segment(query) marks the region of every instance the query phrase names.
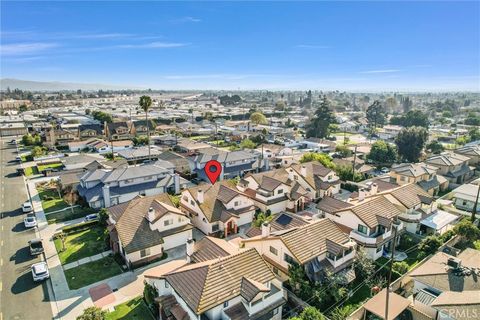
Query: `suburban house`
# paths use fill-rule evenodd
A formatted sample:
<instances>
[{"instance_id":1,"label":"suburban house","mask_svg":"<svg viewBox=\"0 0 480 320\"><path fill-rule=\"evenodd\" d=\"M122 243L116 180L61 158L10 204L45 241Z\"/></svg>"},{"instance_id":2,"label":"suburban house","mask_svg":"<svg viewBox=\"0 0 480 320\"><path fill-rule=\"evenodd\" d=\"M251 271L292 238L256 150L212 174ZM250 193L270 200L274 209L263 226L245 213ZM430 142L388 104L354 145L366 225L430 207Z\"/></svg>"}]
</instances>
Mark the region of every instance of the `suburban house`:
<instances>
[{"instance_id":1,"label":"suburban house","mask_svg":"<svg viewBox=\"0 0 480 320\"><path fill-rule=\"evenodd\" d=\"M189 161L183 156L172 151L165 151L158 155L158 159L160 160L167 161L173 164L176 172L180 174L189 175L192 173L192 168L189 166L191 165Z\"/></svg>"},{"instance_id":2,"label":"suburban house","mask_svg":"<svg viewBox=\"0 0 480 320\"><path fill-rule=\"evenodd\" d=\"M404 128L403 126L395 125L386 125L382 127L384 128L379 128L378 135L380 139L384 140L388 140L395 139L402 130Z\"/></svg>"},{"instance_id":3,"label":"suburban house","mask_svg":"<svg viewBox=\"0 0 480 320\"><path fill-rule=\"evenodd\" d=\"M203 149L207 149L211 148L211 145L201 142L199 142L184 138L180 138L176 143L174 150L187 155L193 155L199 152Z\"/></svg>"},{"instance_id":4,"label":"suburban house","mask_svg":"<svg viewBox=\"0 0 480 320\"><path fill-rule=\"evenodd\" d=\"M327 196L331 196L337 194L340 189L340 180L334 170L325 167L317 162L314 161L300 164L295 164L288 168L287 170L294 181L298 181L307 191L311 192L311 199L317 200Z\"/></svg>"},{"instance_id":5,"label":"suburban house","mask_svg":"<svg viewBox=\"0 0 480 320\"><path fill-rule=\"evenodd\" d=\"M147 196L163 193L170 191L176 194L180 192L181 188L188 185L188 181L181 178L170 169L164 167L159 164L154 163L150 164L137 166L121 167L110 170L108 169L100 169L87 172L81 177L78 189L79 195L83 197L90 207L95 208L108 207L129 201L138 195Z\"/></svg>"},{"instance_id":6,"label":"suburban house","mask_svg":"<svg viewBox=\"0 0 480 320\"><path fill-rule=\"evenodd\" d=\"M464 146L454 150L455 154L459 154L469 158L468 163L468 164L472 166L476 166L480 165L480 145L474 145L470 146Z\"/></svg>"},{"instance_id":7,"label":"suburban house","mask_svg":"<svg viewBox=\"0 0 480 320\"><path fill-rule=\"evenodd\" d=\"M113 122L109 123L105 122L104 127L104 131L105 135L109 141L122 140L129 140L136 136L136 131L133 122L129 121L122 121L120 122Z\"/></svg>"},{"instance_id":8,"label":"suburban house","mask_svg":"<svg viewBox=\"0 0 480 320\"><path fill-rule=\"evenodd\" d=\"M101 154L107 153L116 152L133 148L134 144L131 140L119 140L107 142L103 140L97 140L96 142L88 146L91 147L91 151L97 152Z\"/></svg>"},{"instance_id":9,"label":"suburban house","mask_svg":"<svg viewBox=\"0 0 480 320\"><path fill-rule=\"evenodd\" d=\"M465 184L460 186L452 191L453 195L453 203L456 208L470 212L473 212L473 208L476 201L480 186L480 180L477 180L476 183ZM477 212L480 212L480 201L477 207Z\"/></svg>"},{"instance_id":10,"label":"suburban house","mask_svg":"<svg viewBox=\"0 0 480 320\"><path fill-rule=\"evenodd\" d=\"M150 147L150 152L147 146L141 146L143 147L131 148L117 151L117 155L122 158L133 164L139 163L150 160L157 160L161 153L158 149Z\"/></svg>"},{"instance_id":11,"label":"suburban house","mask_svg":"<svg viewBox=\"0 0 480 320\"><path fill-rule=\"evenodd\" d=\"M188 239L186 246L187 259L187 263L196 263L224 257L238 253L241 249L233 244L223 239L218 238L209 236L205 236L197 242L192 239Z\"/></svg>"},{"instance_id":12,"label":"suburban house","mask_svg":"<svg viewBox=\"0 0 480 320\"><path fill-rule=\"evenodd\" d=\"M193 169L200 180L209 181L204 171L204 168L207 162L211 160L216 160L222 165L222 169L219 180L228 179L238 177L243 177L246 173L253 172L257 172L260 167L259 154L242 150L234 151L226 151L210 147L211 148L203 148L199 150L197 155L190 157L189 160L192 164Z\"/></svg>"},{"instance_id":13,"label":"suburban house","mask_svg":"<svg viewBox=\"0 0 480 320\"><path fill-rule=\"evenodd\" d=\"M374 172L375 168L375 167L366 164L364 160L358 157L350 156L352 157L342 158L333 158L332 162L337 166L353 167L354 166L356 172L364 176L365 177L367 177Z\"/></svg>"},{"instance_id":14,"label":"suburban house","mask_svg":"<svg viewBox=\"0 0 480 320\"><path fill-rule=\"evenodd\" d=\"M88 165L93 162L98 162L100 163L106 160L101 155L93 154L85 154L81 153L83 154L71 155L60 159L64 167L64 170L68 170L79 169L85 168Z\"/></svg>"},{"instance_id":15,"label":"suburban house","mask_svg":"<svg viewBox=\"0 0 480 320\"><path fill-rule=\"evenodd\" d=\"M256 250L248 249L235 254L191 264L180 266L174 262L167 266L161 266L145 271L145 281L157 289L159 297L157 299L162 319L183 319L238 320L242 319L261 320L265 319L280 320L282 316L282 307L286 300L286 295L280 282Z\"/></svg>"},{"instance_id":16,"label":"suburban house","mask_svg":"<svg viewBox=\"0 0 480 320\"><path fill-rule=\"evenodd\" d=\"M463 155L458 154L451 152L446 152L439 155L435 155L429 158L424 162L427 164L438 168L437 175L441 175L445 177L450 183L452 189L456 185L462 184L472 176L474 172L468 165L470 158Z\"/></svg>"},{"instance_id":17,"label":"suburban house","mask_svg":"<svg viewBox=\"0 0 480 320\"><path fill-rule=\"evenodd\" d=\"M344 233L338 225L329 219L320 219L311 223L301 226L286 230L278 231L271 231L269 223L263 223L261 231L261 235L251 238L243 240L242 243L246 248L255 248L272 267L275 274L283 281L287 280L289 276L289 267L298 265L302 266L310 279L314 281L322 281L328 273L333 273L341 275L345 277L345 283L348 283L355 279L355 273L352 267L355 255L355 242L351 241L348 234Z\"/></svg>"},{"instance_id":18,"label":"suburban house","mask_svg":"<svg viewBox=\"0 0 480 320\"><path fill-rule=\"evenodd\" d=\"M262 144L261 146L257 147L257 151L261 153L264 159L267 159L270 163L269 162L270 167L278 167L284 164L282 163L289 158L293 158L293 152L292 148L280 145L274 144Z\"/></svg>"},{"instance_id":19,"label":"suburban house","mask_svg":"<svg viewBox=\"0 0 480 320\"><path fill-rule=\"evenodd\" d=\"M146 264L152 261L162 258L164 251L186 245L187 240L192 238L192 232L193 226L188 218L184 213L174 206L168 194L161 194L148 197L138 196L127 202L113 206L108 209L109 216L108 223L108 228L110 235L110 242L113 253L118 253L123 257L127 265L131 267L135 267Z\"/></svg>"},{"instance_id":20,"label":"suburban house","mask_svg":"<svg viewBox=\"0 0 480 320\"><path fill-rule=\"evenodd\" d=\"M264 212L269 212L274 214L288 210L288 211L293 212L301 211L305 209L305 204L311 200L311 192L309 192L297 181L293 180L293 170L288 171L284 168L253 174L248 174L238 182L237 188L250 198L259 209Z\"/></svg>"},{"instance_id":21,"label":"suburban house","mask_svg":"<svg viewBox=\"0 0 480 320\"><path fill-rule=\"evenodd\" d=\"M359 199L358 203L354 204L328 197L319 202L317 206L321 216L328 218L337 223L344 232L345 232L363 248L369 257L375 260L381 257L390 248L393 237L392 228L396 227L398 233L402 232L404 227L402 222L398 219L402 212L384 196L365 198L362 194Z\"/></svg>"},{"instance_id":22,"label":"suburban house","mask_svg":"<svg viewBox=\"0 0 480 320\"><path fill-rule=\"evenodd\" d=\"M78 131L77 135L81 140L93 138L102 138L103 136L103 129L102 125L98 124L83 124L78 127Z\"/></svg>"},{"instance_id":23,"label":"suburban house","mask_svg":"<svg viewBox=\"0 0 480 320\"><path fill-rule=\"evenodd\" d=\"M154 133L156 128L156 124L151 120L148 121L148 127L146 120L136 120L138 121L134 121L135 133L137 136L144 135L146 136L148 133L148 129L150 133L150 134Z\"/></svg>"},{"instance_id":24,"label":"suburban house","mask_svg":"<svg viewBox=\"0 0 480 320\"><path fill-rule=\"evenodd\" d=\"M206 235L223 233L225 237L229 235L238 233L240 227L247 228L252 221L255 213L255 209L254 202L248 197L236 189L234 183L227 181L222 181L211 185L205 184L183 190L181 195L180 206L181 210L189 215L194 226L201 230Z\"/></svg>"},{"instance_id":25,"label":"suburban house","mask_svg":"<svg viewBox=\"0 0 480 320\"><path fill-rule=\"evenodd\" d=\"M412 183L416 183L424 190L433 196L438 194L438 192L447 190L448 186L448 180L442 176L437 176L437 167L436 167L422 163L411 164L413 163L402 163L404 164L393 165L389 173L391 178L396 184L401 185Z\"/></svg>"},{"instance_id":26,"label":"suburban house","mask_svg":"<svg viewBox=\"0 0 480 320\"><path fill-rule=\"evenodd\" d=\"M305 148L310 149L317 152L322 152L327 153L331 152L335 150L336 144L333 142L329 140L319 138L311 137L301 141L300 142Z\"/></svg>"},{"instance_id":27,"label":"suburban house","mask_svg":"<svg viewBox=\"0 0 480 320\"><path fill-rule=\"evenodd\" d=\"M442 252L438 252L424 263L415 268L408 274L413 280L413 294L414 300L421 301L426 305L435 310L433 319L453 319L462 320L478 318L480 310L480 281L477 280L480 275L480 251L468 247L457 256L453 256Z\"/></svg>"},{"instance_id":28,"label":"suburban house","mask_svg":"<svg viewBox=\"0 0 480 320\"><path fill-rule=\"evenodd\" d=\"M78 139L76 134L73 132L67 130L61 129L56 129L50 128L45 131L45 145L50 146L68 146L68 143L74 141Z\"/></svg>"}]
</instances>

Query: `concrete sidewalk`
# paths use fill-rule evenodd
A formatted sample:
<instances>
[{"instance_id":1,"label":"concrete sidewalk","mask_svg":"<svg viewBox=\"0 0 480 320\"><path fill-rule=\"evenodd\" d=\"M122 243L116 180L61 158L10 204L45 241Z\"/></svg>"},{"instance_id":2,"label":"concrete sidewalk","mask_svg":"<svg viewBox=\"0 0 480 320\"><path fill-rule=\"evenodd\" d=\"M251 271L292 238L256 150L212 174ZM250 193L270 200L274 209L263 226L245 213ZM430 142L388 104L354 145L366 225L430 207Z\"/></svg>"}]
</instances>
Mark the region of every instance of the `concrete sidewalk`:
<instances>
[{"instance_id":1,"label":"concrete sidewalk","mask_svg":"<svg viewBox=\"0 0 480 320\"><path fill-rule=\"evenodd\" d=\"M66 270L74 268L87 263L99 260L112 254L112 251L110 250L103 252L92 256L80 259L81 260L76 261L63 265L63 269Z\"/></svg>"},{"instance_id":2,"label":"concrete sidewalk","mask_svg":"<svg viewBox=\"0 0 480 320\"><path fill-rule=\"evenodd\" d=\"M89 293L89 289L104 283L108 284L112 290L115 298L114 302L104 307L104 309L111 310L114 306L128 301L143 294L144 284L144 278L143 273L148 269L175 259L184 259L185 255L185 248L175 248L166 251L168 255L167 259L149 265L134 271L128 271L114 277L100 281L76 290L70 290L67 283L63 270L66 267L61 265L52 237L56 232L60 231L63 227L83 221L83 218L73 220L54 224L48 225L35 184L39 182L51 180L51 179L40 178L27 182L33 208L37 218L39 235L43 240L45 251L45 257L50 273L50 280L52 284L54 296L49 298L55 300L56 310L52 307L55 319L74 319L83 313L83 310L94 305Z\"/></svg>"}]
</instances>

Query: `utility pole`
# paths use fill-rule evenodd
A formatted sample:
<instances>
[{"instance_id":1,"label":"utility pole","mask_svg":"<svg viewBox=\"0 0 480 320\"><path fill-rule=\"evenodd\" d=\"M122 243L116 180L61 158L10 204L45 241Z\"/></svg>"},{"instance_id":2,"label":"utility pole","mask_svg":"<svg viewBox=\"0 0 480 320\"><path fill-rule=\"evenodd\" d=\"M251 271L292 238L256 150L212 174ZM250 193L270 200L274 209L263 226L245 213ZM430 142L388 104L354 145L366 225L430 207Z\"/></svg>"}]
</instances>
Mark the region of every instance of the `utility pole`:
<instances>
[{"instance_id":1,"label":"utility pole","mask_svg":"<svg viewBox=\"0 0 480 320\"><path fill-rule=\"evenodd\" d=\"M391 281L391 277L392 273L394 256L395 252L395 247L397 236L397 228L392 224L394 235L392 242L391 254L390 261L388 277L387 281L386 294L385 316L385 320L388 320L389 300L389 297Z\"/></svg>"},{"instance_id":2,"label":"utility pole","mask_svg":"<svg viewBox=\"0 0 480 320\"><path fill-rule=\"evenodd\" d=\"M480 193L480 180L479 183L477 191L476 199L473 207L471 219L472 223L476 222L475 221L475 217L478 205Z\"/></svg>"},{"instance_id":3,"label":"utility pole","mask_svg":"<svg viewBox=\"0 0 480 320\"><path fill-rule=\"evenodd\" d=\"M357 146L359 145L355 145L354 153L354 157L352 169L352 178L355 183L354 179L355 180L354 178L355 172L356 161L357 153Z\"/></svg>"}]
</instances>

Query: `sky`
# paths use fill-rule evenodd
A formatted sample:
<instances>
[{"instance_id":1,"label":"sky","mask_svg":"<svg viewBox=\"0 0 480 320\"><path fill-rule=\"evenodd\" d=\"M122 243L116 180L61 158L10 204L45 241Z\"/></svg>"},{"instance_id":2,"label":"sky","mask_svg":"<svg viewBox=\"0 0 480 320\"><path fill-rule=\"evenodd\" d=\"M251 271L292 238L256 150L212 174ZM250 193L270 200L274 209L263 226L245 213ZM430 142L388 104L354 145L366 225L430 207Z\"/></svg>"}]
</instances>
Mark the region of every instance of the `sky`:
<instances>
[{"instance_id":1,"label":"sky","mask_svg":"<svg viewBox=\"0 0 480 320\"><path fill-rule=\"evenodd\" d=\"M268 89L272 90L301 89L368 91L451 91L461 90L480 91L480 2L411 1L407 2L378 1L334 2L143 2L112 1L92 2L67 1L42 2L1 1L1 77L40 81L56 81L136 86L157 89Z\"/></svg>"}]
</instances>

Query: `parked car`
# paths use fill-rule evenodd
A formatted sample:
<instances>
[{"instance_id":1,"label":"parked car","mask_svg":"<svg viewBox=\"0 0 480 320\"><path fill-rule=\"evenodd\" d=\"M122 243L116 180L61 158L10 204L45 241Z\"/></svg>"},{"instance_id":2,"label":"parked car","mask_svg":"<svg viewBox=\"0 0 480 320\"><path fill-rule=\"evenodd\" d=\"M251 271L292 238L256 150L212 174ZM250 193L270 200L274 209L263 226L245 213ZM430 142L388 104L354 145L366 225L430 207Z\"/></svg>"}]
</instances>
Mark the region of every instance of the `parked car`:
<instances>
[{"instance_id":1,"label":"parked car","mask_svg":"<svg viewBox=\"0 0 480 320\"><path fill-rule=\"evenodd\" d=\"M35 214L31 213L28 213L26 217L24 219L24 225L26 228L30 228L35 227L37 226L37 222Z\"/></svg>"},{"instance_id":2,"label":"parked car","mask_svg":"<svg viewBox=\"0 0 480 320\"><path fill-rule=\"evenodd\" d=\"M86 222L95 220L99 220L97 219L99 218L97 214L90 214L86 216L85 215L84 221Z\"/></svg>"},{"instance_id":3,"label":"parked car","mask_svg":"<svg viewBox=\"0 0 480 320\"><path fill-rule=\"evenodd\" d=\"M17 143L18 142L14 139L13 139L8 143L11 145L16 145Z\"/></svg>"},{"instance_id":4,"label":"parked car","mask_svg":"<svg viewBox=\"0 0 480 320\"><path fill-rule=\"evenodd\" d=\"M31 202L29 201L26 202L22 204L22 209L23 213L27 213L32 212L33 208Z\"/></svg>"},{"instance_id":5,"label":"parked car","mask_svg":"<svg viewBox=\"0 0 480 320\"><path fill-rule=\"evenodd\" d=\"M49 278L49 272L47 264L44 262L40 262L32 265L31 268L33 279L35 282L44 280Z\"/></svg>"},{"instance_id":6,"label":"parked car","mask_svg":"<svg viewBox=\"0 0 480 320\"><path fill-rule=\"evenodd\" d=\"M33 239L28 242L31 256L32 255L36 255L40 254L44 252L44 248L43 246L42 239Z\"/></svg>"},{"instance_id":7,"label":"parked car","mask_svg":"<svg viewBox=\"0 0 480 320\"><path fill-rule=\"evenodd\" d=\"M15 160L17 161L15 162L20 162L21 164L22 160L21 156L16 156Z\"/></svg>"},{"instance_id":8,"label":"parked car","mask_svg":"<svg viewBox=\"0 0 480 320\"><path fill-rule=\"evenodd\" d=\"M386 167L382 167L380 171L384 174L386 174L390 172L390 170Z\"/></svg>"}]
</instances>

